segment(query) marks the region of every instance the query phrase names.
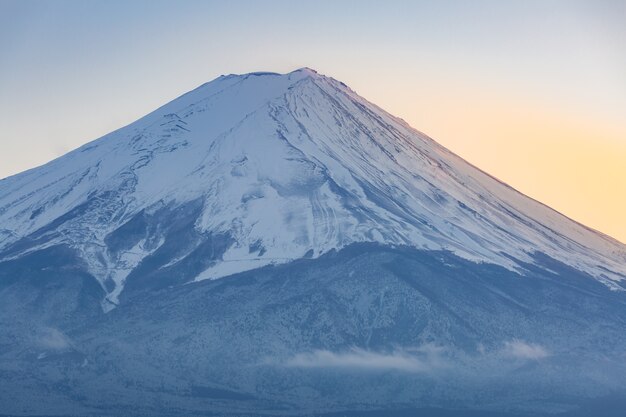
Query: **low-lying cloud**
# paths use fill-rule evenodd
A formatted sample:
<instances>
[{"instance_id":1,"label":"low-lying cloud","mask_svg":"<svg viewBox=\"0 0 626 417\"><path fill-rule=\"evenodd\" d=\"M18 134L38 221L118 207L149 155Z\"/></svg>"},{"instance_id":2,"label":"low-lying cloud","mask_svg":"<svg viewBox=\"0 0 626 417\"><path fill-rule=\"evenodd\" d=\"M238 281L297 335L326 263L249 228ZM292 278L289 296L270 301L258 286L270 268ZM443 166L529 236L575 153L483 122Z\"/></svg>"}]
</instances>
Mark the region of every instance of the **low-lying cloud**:
<instances>
[{"instance_id":1,"label":"low-lying cloud","mask_svg":"<svg viewBox=\"0 0 626 417\"><path fill-rule=\"evenodd\" d=\"M444 367L446 363L442 357L442 349L435 346L427 345L418 348L392 351L388 353L370 351L358 348L354 348L350 350L341 352L334 352L327 350L317 350L306 353L300 353L292 357L285 362L285 366L308 368L346 368L368 370L392 370L408 372L429 372Z\"/></svg>"},{"instance_id":2,"label":"low-lying cloud","mask_svg":"<svg viewBox=\"0 0 626 417\"><path fill-rule=\"evenodd\" d=\"M478 348L478 356L468 355L460 351L430 344L414 348L401 348L389 351L374 351L361 348L354 348L340 351L318 350L296 354L279 363L283 366L302 368L342 368L356 370L383 371L397 371L415 373L429 373L447 368L468 366L472 368L486 366L485 361L501 361L506 358L513 358L523 360L540 360L548 357L552 354L543 346L517 339L504 342L503 347L490 352L481 344ZM268 362L277 364L274 360Z\"/></svg>"},{"instance_id":3,"label":"low-lying cloud","mask_svg":"<svg viewBox=\"0 0 626 417\"><path fill-rule=\"evenodd\" d=\"M57 350L62 350L66 349L70 347L70 342L68 338L62 332L58 330L53 328L48 327L42 329L38 338L38 341L41 346L48 349Z\"/></svg>"},{"instance_id":4,"label":"low-lying cloud","mask_svg":"<svg viewBox=\"0 0 626 417\"><path fill-rule=\"evenodd\" d=\"M504 353L509 356L522 359L528 359L537 360L545 358L549 356L549 352L545 348L540 345L536 344L528 343L521 340L513 340L511 341L505 342Z\"/></svg>"}]
</instances>

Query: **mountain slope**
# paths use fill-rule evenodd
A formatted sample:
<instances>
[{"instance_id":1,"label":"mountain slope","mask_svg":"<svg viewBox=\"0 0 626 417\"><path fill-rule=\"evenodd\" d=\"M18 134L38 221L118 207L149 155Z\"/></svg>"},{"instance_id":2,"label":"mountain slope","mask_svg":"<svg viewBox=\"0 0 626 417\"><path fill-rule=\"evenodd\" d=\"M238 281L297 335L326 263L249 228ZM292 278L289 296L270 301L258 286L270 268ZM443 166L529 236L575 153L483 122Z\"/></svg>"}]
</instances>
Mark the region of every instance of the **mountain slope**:
<instances>
[{"instance_id":1,"label":"mountain slope","mask_svg":"<svg viewBox=\"0 0 626 417\"><path fill-rule=\"evenodd\" d=\"M374 242L436 250L445 249L471 260L498 264L513 270L521 270L519 262L532 262L532 254L538 251L588 273L614 289L623 289L622 281L626 276L626 251L622 244L576 223L490 177L361 97L339 82L306 68L283 75L269 73L223 76L171 102L138 121L42 166L0 181L0 255L6 260L61 243L74 248L106 292L105 310L118 303L126 283L133 288L215 278L265 265L320 255L356 242ZM162 274L179 276L178 280L157 284Z\"/></svg>"},{"instance_id":2,"label":"mountain slope","mask_svg":"<svg viewBox=\"0 0 626 417\"><path fill-rule=\"evenodd\" d=\"M437 416L474 417L621 416L625 403L626 293L613 291L587 275L548 258L536 259L524 278L502 267L464 260L450 253L363 243L321 256L236 274L228 279L212 280L142 293L106 314L97 314L97 288L90 287L68 252L48 249L29 255L26 259L0 263L0 413L9 415L60 416L278 416ZM599 397L588 412L572 411Z\"/></svg>"}]
</instances>

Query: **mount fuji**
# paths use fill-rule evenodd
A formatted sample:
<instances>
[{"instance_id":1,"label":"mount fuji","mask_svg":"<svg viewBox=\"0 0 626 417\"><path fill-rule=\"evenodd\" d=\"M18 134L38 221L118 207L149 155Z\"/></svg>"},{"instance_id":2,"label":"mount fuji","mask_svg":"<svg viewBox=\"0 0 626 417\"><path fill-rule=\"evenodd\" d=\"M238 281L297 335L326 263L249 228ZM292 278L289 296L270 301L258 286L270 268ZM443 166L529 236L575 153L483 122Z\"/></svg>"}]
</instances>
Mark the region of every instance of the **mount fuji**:
<instances>
[{"instance_id":1,"label":"mount fuji","mask_svg":"<svg viewBox=\"0 0 626 417\"><path fill-rule=\"evenodd\" d=\"M284 74L265 72L220 76L132 123L44 165L0 180L0 415L256 415L584 415L590 411L611 413L624 405L626 376L626 246L535 201L470 164L404 122L361 97L341 82L306 68Z\"/></svg>"}]
</instances>

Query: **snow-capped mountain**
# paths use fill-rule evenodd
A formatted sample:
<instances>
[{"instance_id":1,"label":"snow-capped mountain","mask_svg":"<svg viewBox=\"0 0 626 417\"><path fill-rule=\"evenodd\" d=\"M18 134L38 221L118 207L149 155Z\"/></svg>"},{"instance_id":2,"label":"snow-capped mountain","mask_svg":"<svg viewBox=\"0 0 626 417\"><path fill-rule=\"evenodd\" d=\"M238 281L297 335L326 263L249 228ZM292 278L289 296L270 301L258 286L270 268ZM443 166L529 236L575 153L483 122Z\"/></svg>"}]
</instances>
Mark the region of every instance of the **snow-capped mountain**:
<instances>
[{"instance_id":1,"label":"snow-capped mountain","mask_svg":"<svg viewBox=\"0 0 626 417\"><path fill-rule=\"evenodd\" d=\"M134 123L37 168L0 181L0 415L127 416L220 415L233 416L478 416L622 416L626 401L626 246L575 222L501 183L358 95L342 83L306 68L287 74L262 73L222 76L171 102Z\"/></svg>"},{"instance_id":2,"label":"snow-capped mountain","mask_svg":"<svg viewBox=\"0 0 626 417\"><path fill-rule=\"evenodd\" d=\"M523 274L520 263L532 263L536 253L542 253L591 275L613 289L623 290L626 276L626 250L623 244L588 228L523 195L456 156L432 140L355 93L343 83L305 68L287 74L261 73L222 76L178 98L137 121L46 164L0 181L0 258L7 260L62 243L76 250L106 292L105 310L118 303L126 284L153 285L164 272L178 277L167 284L218 278L270 264L284 263L301 258L313 258L357 242L374 242L395 246L407 245L418 249L447 250L471 261L497 264Z\"/></svg>"}]
</instances>

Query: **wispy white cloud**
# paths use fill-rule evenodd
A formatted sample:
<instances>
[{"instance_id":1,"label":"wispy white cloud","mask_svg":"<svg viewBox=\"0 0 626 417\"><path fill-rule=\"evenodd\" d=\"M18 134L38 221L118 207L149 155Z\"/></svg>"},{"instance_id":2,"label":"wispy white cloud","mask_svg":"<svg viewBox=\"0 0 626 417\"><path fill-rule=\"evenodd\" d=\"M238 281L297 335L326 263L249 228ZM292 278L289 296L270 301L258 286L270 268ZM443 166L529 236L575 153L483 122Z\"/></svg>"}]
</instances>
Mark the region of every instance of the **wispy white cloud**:
<instances>
[{"instance_id":1,"label":"wispy white cloud","mask_svg":"<svg viewBox=\"0 0 626 417\"><path fill-rule=\"evenodd\" d=\"M60 331L54 328L47 327L42 329L39 335L38 340L39 344L43 347L48 349L57 350L62 350L66 349L70 347L70 342L69 338Z\"/></svg>"},{"instance_id":2,"label":"wispy white cloud","mask_svg":"<svg viewBox=\"0 0 626 417\"><path fill-rule=\"evenodd\" d=\"M517 358L526 359L537 360L545 358L550 355L548 351L542 346L537 344L529 343L517 339L515 340L505 342L504 349L504 353L509 356Z\"/></svg>"},{"instance_id":3,"label":"wispy white cloud","mask_svg":"<svg viewBox=\"0 0 626 417\"><path fill-rule=\"evenodd\" d=\"M334 352L327 350L317 350L310 352L297 354L286 361L284 365L292 367L317 368L349 368L367 370L394 370L408 372L429 372L445 366L445 361L442 355L443 349L435 346L426 345L417 348L398 350L387 353L370 351L358 348L340 352Z\"/></svg>"}]
</instances>

